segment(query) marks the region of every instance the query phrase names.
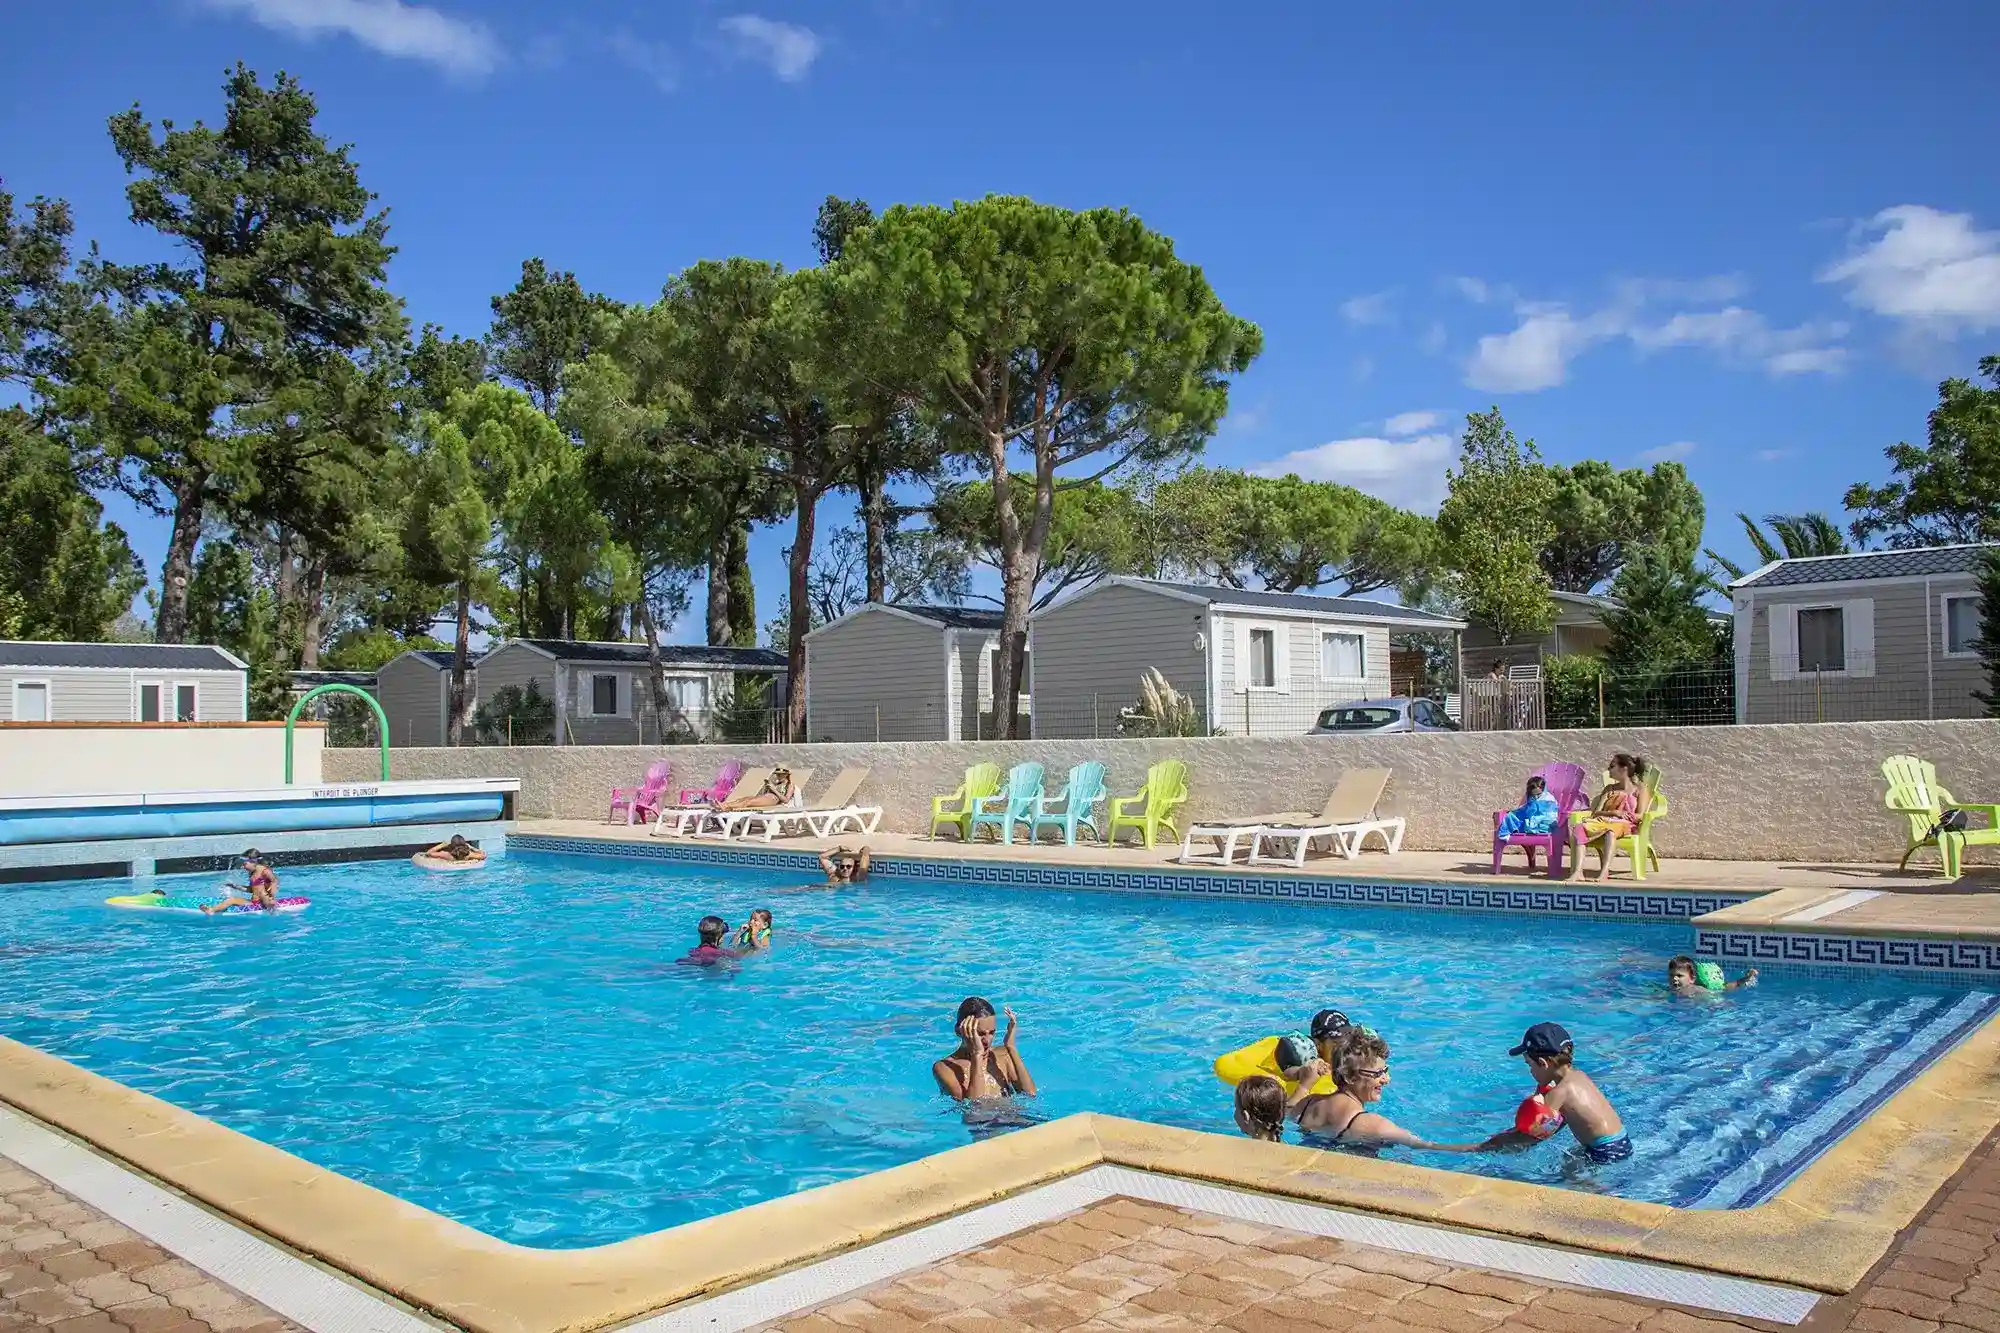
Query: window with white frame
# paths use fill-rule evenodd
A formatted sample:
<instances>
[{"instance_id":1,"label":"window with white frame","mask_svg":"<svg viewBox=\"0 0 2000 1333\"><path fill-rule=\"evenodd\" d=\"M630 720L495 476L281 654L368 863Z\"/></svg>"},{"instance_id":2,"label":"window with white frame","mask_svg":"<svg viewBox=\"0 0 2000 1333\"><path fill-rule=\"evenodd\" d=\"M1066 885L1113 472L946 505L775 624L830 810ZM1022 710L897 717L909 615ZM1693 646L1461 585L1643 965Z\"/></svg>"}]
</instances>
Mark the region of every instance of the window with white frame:
<instances>
[{"instance_id":1,"label":"window with white frame","mask_svg":"<svg viewBox=\"0 0 2000 1333\"><path fill-rule=\"evenodd\" d=\"M45 722L51 720L50 706L50 684L45 681L17 681L14 685L12 716L16 722Z\"/></svg>"},{"instance_id":2,"label":"window with white frame","mask_svg":"<svg viewBox=\"0 0 2000 1333\"><path fill-rule=\"evenodd\" d=\"M615 674L592 674L591 679L591 715L596 716L612 716L618 714L619 677Z\"/></svg>"},{"instance_id":3,"label":"window with white frame","mask_svg":"<svg viewBox=\"0 0 2000 1333\"><path fill-rule=\"evenodd\" d=\"M192 722L197 720L197 706L198 692L195 684L181 683L174 686L175 720L182 722Z\"/></svg>"},{"instance_id":4,"label":"window with white frame","mask_svg":"<svg viewBox=\"0 0 2000 1333\"><path fill-rule=\"evenodd\" d=\"M137 720L141 722L192 722L198 720L198 689L194 683L163 681L139 682L138 695Z\"/></svg>"},{"instance_id":5,"label":"window with white frame","mask_svg":"<svg viewBox=\"0 0 2000 1333\"><path fill-rule=\"evenodd\" d=\"M664 681L669 708L680 714L706 713L709 709L709 681L706 676L669 677Z\"/></svg>"},{"instance_id":6,"label":"window with white frame","mask_svg":"<svg viewBox=\"0 0 2000 1333\"><path fill-rule=\"evenodd\" d=\"M1980 637L1982 625L1981 606L1982 600L1979 594L1953 594L1942 597L1943 649L1945 656L1960 657L1977 657L1977 642Z\"/></svg>"},{"instance_id":7,"label":"window with white frame","mask_svg":"<svg viewBox=\"0 0 2000 1333\"><path fill-rule=\"evenodd\" d=\"M1846 670L1844 609L1840 607L1802 608L1797 614L1798 670L1802 673L1842 672Z\"/></svg>"},{"instance_id":8,"label":"window with white frame","mask_svg":"<svg viewBox=\"0 0 2000 1333\"><path fill-rule=\"evenodd\" d=\"M1276 684L1276 630L1268 628L1251 628L1248 633L1248 682L1251 688L1274 688Z\"/></svg>"},{"instance_id":9,"label":"window with white frame","mask_svg":"<svg viewBox=\"0 0 2000 1333\"><path fill-rule=\"evenodd\" d=\"M1323 681L1336 682L1365 681L1365 636L1360 632L1322 631L1320 638L1320 674Z\"/></svg>"}]
</instances>

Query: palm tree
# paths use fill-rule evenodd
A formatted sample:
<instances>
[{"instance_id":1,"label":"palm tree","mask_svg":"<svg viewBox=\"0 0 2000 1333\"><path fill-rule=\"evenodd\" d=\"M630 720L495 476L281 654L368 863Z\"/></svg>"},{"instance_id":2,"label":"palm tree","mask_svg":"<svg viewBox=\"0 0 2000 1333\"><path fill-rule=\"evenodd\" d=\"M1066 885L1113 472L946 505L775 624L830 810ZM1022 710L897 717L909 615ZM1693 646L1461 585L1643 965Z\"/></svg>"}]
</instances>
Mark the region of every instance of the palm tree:
<instances>
[{"instance_id":1,"label":"palm tree","mask_svg":"<svg viewBox=\"0 0 2000 1333\"><path fill-rule=\"evenodd\" d=\"M1816 511L1792 515L1776 514L1766 515L1762 523L1770 529L1768 536L1747 513L1739 512L1736 516L1742 524L1749 542L1764 564L1779 560L1847 554L1852 550L1836 523L1824 513ZM1705 554L1733 580L1743 577L1747 570L1711 549L1705 549Z\"/></svg>"}]
</instances>

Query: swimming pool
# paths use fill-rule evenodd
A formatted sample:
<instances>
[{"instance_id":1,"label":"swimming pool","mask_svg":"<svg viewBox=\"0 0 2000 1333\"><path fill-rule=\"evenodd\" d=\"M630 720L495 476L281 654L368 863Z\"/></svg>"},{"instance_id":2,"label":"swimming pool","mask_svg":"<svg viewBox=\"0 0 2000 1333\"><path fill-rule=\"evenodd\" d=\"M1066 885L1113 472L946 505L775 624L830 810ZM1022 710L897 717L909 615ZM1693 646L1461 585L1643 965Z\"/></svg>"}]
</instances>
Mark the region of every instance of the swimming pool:
<instances>
[{"instance_id":1,"label":"swimming pool","mask_svg":"<svg viewBox=\"0 0 2000 1333\"><path fill-rule=\"evenodd\" d=\"M797 892L791 874L528 852L470 876L433 876L403 863L345 864L287 871L284 888L316 900L300 917L220 921L148 917L101 906L126 880L0 890L0 1031L502 1238L552 1248L605 1243L916 1158L969 1141L963 1116L934 1093L928 1065L952 1046L951 1009L971 991L1018 1010L1023 1050L1043 1089L1036 1116L1091 1110L1230 1133L1230 1096L1208 1070L1213 1055L1335 1004L1383 1032L1395 1048L1387 1112L1420 1134L1469 1138L1505 1126L1527 1085L1506 1051L1529 1022L1553 1017L1578 1036L1581 1060L1620 1105L1638 1149L1630 1162L1581 1172L1558 1143L1513 1157L1412 1157L1436 1165L1674 1204L1723 1207L1761 1200L1866 1109L1995 1009L1995 996L1905 978L1769 976L1759 988L1714 1002L1669 1000L1659 986L1664 958L1688 946L1687 926L1460 915L881 881L850 892ZM704 911L738 921L756 904L776 909L780 949L727 972L673 967Z\"/></svg>"}]
</instances>

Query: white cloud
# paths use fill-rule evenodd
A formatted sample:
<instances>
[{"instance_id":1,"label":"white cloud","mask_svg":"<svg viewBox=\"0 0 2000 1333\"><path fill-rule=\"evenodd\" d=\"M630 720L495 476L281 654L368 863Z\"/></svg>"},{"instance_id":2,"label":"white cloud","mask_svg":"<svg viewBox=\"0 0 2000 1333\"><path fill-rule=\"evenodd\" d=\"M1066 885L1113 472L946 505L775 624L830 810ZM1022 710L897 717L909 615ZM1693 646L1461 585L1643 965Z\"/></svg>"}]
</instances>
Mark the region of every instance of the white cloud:
<instances>
[{"instance_id":1,"label":"white cloud","mask_svg":"<svg viewBox=\"0 0 2000 1333\"><path fill-rule=\"evenodd\" d=\"M619 60L644 76L663 92L673 92L678 85L680 76L679 62L672 48L663 43L643 38L622 27L610 33L605 40L610 51Z\"/></svg>"},{"instance_id":2,"label":"white cloud","mask_svg":"<svg viewBox=\"0 0 2000 1333\"><path fill-rule=\"evenodd\" d=\"M1357 326L1377 325L1390 323L1393 318L1391 303L1393 295L1392 290L1352 297L1340 304L1339 313L1351 324Z\"/></svg>"},{"instance_id":3,"label":"white cloud","mask_svg":"<svg viewBox=\"0 0 2000 1333\"><path fill-rule=\"evenodd\" d=\"M1797 451L1790 449L1775 448L1759 450L1754 455L1756 461L1766 463L1780 461L1794 456Z\"/></svg>"},{"instance_id":4,"label":"white cloud","mask_svg":"<svg viewBox=\"0 0 2000 1333\"><path fill-rule=\"evenodd\" d=\"M1434 512L1447 493L1446 471L1456 457L1457 442L1448 434L1435 433L1399 440L1374 437L1358 437L1333 441L1248 468L1257 476L1298 475L1304 479L1341 482L1401 507L1424 513Z\"/></svg>"},{"instance_id":5,"label":"white cloud","mask_svg":"<svg viewBox=\"0 0 2000 1333\"><path fill-rule=\"evenodd\" d=\"M753 14L738 14L721 19L719 26L722 31L731 36L742 53L765 63L782 82L796 82L803 79L821 52L822 42L818 35L806 27L769 19Z\"/></svg>"},{"instance_id":6,"label":"white cloud","mask_svg":"<svg viewBox=\"0 0 2000 1333\"><path fill-rule=\"evenodd\" d=\"M1351 365L1351 375L1356 383L1364 383L1372 377L1376 368L1374 360L1370 357L1364 355L1356 358Z\"/></svg>"},{"instance_id":7,"label":"white cloud","mask_svg":"<svg viewBox=\"0 0 2000 1333\"><path fill-rule=\"evenodd\" d=\"M1820 272L1819 281L1845 285L1849 302L1859 307L1949 337L1961 330L1980 331L2000 326L2000 232L1977 231L1971 214L1943 212L1923 205L1901 205L1880 211L1860 229L1866 241L1850 248L1848 256Z\"/></svg>"},{"instance_id":8,"label":"white cloud","mask_svg":"<svg viewBox=\"0 0 2000 1333\"><path fill-rule=\"evenodd\" d=\"M1498 294L1492 286L1481 279L1465 276L1450 278L1450 285L1465 299L1476 304L1484 304L1495 298Z\"/></svg>"},{"instance_id":9,"label":"white cloud","mask_svg":"<svg viewBox=\"0 0 2000 1333\"><path fill-rule=\"evenodd\" d=\"M344 35L382 54L428 62L454 75L473 77L488 74L505 62L505 51L483 23L453 16L430 7L405 3L401 0L205 0L210 9L247 16L263 27L310 39L332 34Z\"/></svg>"},{"instance_id":10,"label":"white cloud","mask_svg":"<svg viewBox=\"0 0 2000 1333\"><path fill-rule=\"evenodd\" d=\"M1392 437L1402 437L1414 435L1427 431L1443 422L1445 414L1435 411L1421 410L1402 413L1391 417L1383 424L1384 433Z\"/></svg>"},{"instance_id":11,"label":"white cloud","mask_svg":"<svg viewBox=\"0 0 2000 1333\"><path fill-rule=\"evenodd\" d=\"M1503 392L1533 392L1564 383L1569 362L1588 348L1616 333L1618 329L1601 315L1577 319L1565 307L1521 307L1522 320L1512 332L1482 336L1466 368L1466 383L1475 388Z\"/></svg>"},{"instance_id":12,"label":"white cloud","mask_svg":"<svg viewBox=\"0 0 2000 1333\"><path fill-rule=\"evenodd\" d=\"M1763 364L1772 375L1812 374L1835 374L1845 368L1850 354L1844 347L1804 348L1778 353L1767 358Z\"/></svg>"},{"instance_id":13,"label":"white cloud","mask_svg":"<svg viewBox=\"0 0 2000 1333\"><path fill-rule=\"evenodd\" d=\"M1669 461L1678 461L1683 460L1693 453L1697 446L1693 441L1677 441L1643 451L1639 455L1640 461L1651 464Z\"/></svg>"},{"instance_id":14,"label":"white cloud","mask_svg":"<svg viewBox=\"0 0 2000 1333\"><path fill-rule=\"evenodd\" d=\"M1432 354L1442 353L1447 346L1448 334L1442 322L1433 321L1426 330L1420 345L1423 351Z\"/></svg>"},{"instance_id":15,"label":"white cloud","mask_svg":"<svg viewBox=\"0 0 2000 1333\"><path fill-rule=\"evenodd\" d=\"M1261 403L1230 409L1222 419L1221 429L1236 435L1254 434L1263 427L1269 416L1268 404Z\"/></svg>"}]
</instances>

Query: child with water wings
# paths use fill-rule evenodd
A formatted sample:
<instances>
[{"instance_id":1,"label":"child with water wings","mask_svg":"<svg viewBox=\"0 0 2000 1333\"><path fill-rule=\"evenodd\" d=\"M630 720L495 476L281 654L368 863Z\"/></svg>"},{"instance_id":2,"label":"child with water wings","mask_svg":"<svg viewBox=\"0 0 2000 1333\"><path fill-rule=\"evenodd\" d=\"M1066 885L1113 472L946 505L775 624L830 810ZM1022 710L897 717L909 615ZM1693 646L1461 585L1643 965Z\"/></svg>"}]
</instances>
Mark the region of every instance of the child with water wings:
<instances>
[{"instance_id":1,"label":"child with water wings","mask_svg":"<svg viewBox=\"0 0 2000 1333\"><path fill-rule=\"evenodd\" d=\"M1757 969L1749 969L1735 981L1726 981L1721 967L1713 962L1699 962L1685 954L1670 959L1668 966L1668 982L1671 992L1678 995L1713 993L1736 990L1756 985L1758 976Z\"/></svg>"},{"instance_id":2,"label":"child with water wings","mask_svg":"<svg viewBox=\"0 0 2000 1333\"><path fill-rule=\"evenodd\" d=\"M1523 1059L1537 1089L1519 1108L1514 1129L1490 1137L1480 1148L1489 1151L1515 1150L1533 1146L1568 1128L1585 1156L1594 1163L1618 1162L1630 1157L1633 1149L1618 1113L1592 1079L1574 1065L1574 1043L1562 1025L1546 1022L1533 1025L1509 1054Z\"/></svg>"},{"instance_id":3,"label":"child with water wings","mask_svg":"<svg viewBox=\"0 0 2000 1333\"><path fill-rule=\"evenodd\" d=\"M734 948L746 952L770 948L772 927L774 923L773 913L767 908L757 908L752 911L746 924L740 928L733 940Z\"/></svg>"}]
</instances>

